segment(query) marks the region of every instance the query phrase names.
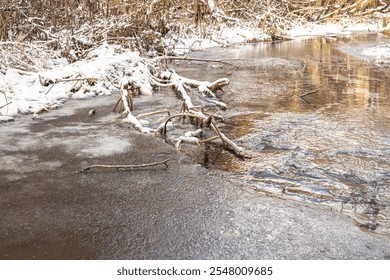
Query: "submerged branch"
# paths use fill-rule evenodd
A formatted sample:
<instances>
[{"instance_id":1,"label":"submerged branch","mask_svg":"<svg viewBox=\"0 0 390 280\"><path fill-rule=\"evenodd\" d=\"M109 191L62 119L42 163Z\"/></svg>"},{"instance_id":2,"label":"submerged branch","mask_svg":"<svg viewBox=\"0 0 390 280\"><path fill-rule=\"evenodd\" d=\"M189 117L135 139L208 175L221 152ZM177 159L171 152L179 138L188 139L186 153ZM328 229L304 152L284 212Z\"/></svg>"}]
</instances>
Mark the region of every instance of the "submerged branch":
<instances>
[{"instance_id":1,"label":"submerged branch","mask_svg":"<svg viewBox=\"0 0 390 280\"><path fill-rule=\"evenodd\" d=\"M217 135L203 141L202 140L194 141L190 141L194 143L209 142L214 140L220 138L225 147L231 150L236 154L241 157L246 158L251 158L250 152L249 153L229 139L224 133L222 133L215 123L212 116L207 116L200 112L196 113L180 113L172 116L168 118L165 122L162 130L162 134L166 136L168 122L175 118L186 117L194 118L199 119L204 123L204 126L208 127ZM194 137L190 138L194 140L198 138ZM186 140L189 142L187 136ZM180 139L183 140L183 138Z\"/></svg>"},{"instance_id":2,"label":"submerged branch","mask_svg":"<svg viewBox=\"0 0 390 280\"><path fill-rule=\"evenodd\" d=\"M299 98L302 98L302 100L305 96L313 94L319 92L319 89L317 89L303 94L299 96L301 97Z\"/></svg>"},{"instance_id":3,"label":"submerged branch","mask_svg":"<svg viewBox=\"0 0 390 280\"><path fill-rule=\"evenodd\" d=\"M300 97L306 104L311 105L313 105L305 99L306 96L317 93L318 91L319 93L319 89L314 89L316 90L310 91L301 95L300 96Z\"/></svg>"},{"instance_id":4,"label":"submerged branch","mask_svg":"<svg viewBox=\"0 0 390 280\"><path fill-rule=\"evenodd\" d=\"M236 67L238 68L239 66L233 64L225 61L227 59L209 59L193 58L185 57L167 56L160 56L162 57L158 57L155 59L162 60L174 60L191 61L210 62L219 63L231 66ZM231 60L241 60L239 59L228 59Z\"/></svg>"}]
</instances>

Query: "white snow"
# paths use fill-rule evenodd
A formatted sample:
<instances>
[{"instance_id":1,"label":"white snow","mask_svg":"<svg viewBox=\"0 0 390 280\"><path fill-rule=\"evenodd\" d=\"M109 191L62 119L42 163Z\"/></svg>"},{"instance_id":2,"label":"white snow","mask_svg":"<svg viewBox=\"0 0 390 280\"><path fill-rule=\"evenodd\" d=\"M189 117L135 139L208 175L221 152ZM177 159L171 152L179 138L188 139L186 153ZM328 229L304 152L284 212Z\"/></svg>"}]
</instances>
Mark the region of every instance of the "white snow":
<instances>
[{"instance_id":1,"label":"white snow","mask_svg":"<svg viewBox=\"0 0 390 280\"><path fill-rule=\"evenodd\" d=\"M12 121L15 119L13 117L7 116L0 116L0 123L3 122L7 122Z\"/></svg>"},{"instance_id":2,"label":"white snow","mask_svg":"<svg viewBox=\"0 0 390 280\"><path fill-rule=\"evenodd\" d=\"M59 106L67 99L71 98L78 99L86 99L98 95L105 95L110 94L118 90L120 81L124 73L132 69L135 76L142 72L141 62L138 66L135 65L143 59L135 52L123 51L119 46L104 44L90 53L87 59L68 64L62 60L58 61L52 69L38 73L27 73L14 69L8 69L5 75L0 75L0 92L3 96L0 95L0 115L7 116L13 116L20 114L34 113L45 108L49 109L56 105ZM48 79L55 82L46 86L41 85L39 75L44 79ZM74 81L61 81L61 80L84 79L91 78L91 80Z\"/></svg>"},{"instance_id":3,"label":"white snow","mask_svg":"<svg viewBox=\"0 0 390 280\"><path fill-rule=\"evenodd\" d=\"M368 48L363 50L362 53L364 55L374 58L378 60L385 60L390 58L390 44L386 45L380 45Z\"/></svg>"},{"instance_id":4,"label":"white snow","mask_svg":"<svg viewBox=\"0 0 390 280\"><path fill-rule=\"evenodd\" d=\"M379 32L379 25L375 22L360 22L358 23L351 21L347 22L333 23L320 24L314 23L308 23L304 25L295 26L285 33L292 38L324 36L352 35L354 31L355 32Z\"/></svg>"},{"instance_id":5,"label":"white snow","mask_svg":"<svg viewBox=\"0 0 390 280\"><path fill-rule=\"evenodd\" d=\"M142 84L147 84L148 70L144 59L140 57L138 53L126 50L119 46L105 43L103 45L90 52L87 58L73 63L69 63L58 55L56 58L47 59L46 64L52 68L38 73L28 73L15 69L8 69L5 74L0 73L0 115L3 121L19 114L32 114L36 117L38 112L42 112L59 107L69 98L83 99L90 98L97 95L106 95L118 92L125 75L131 79L137 79ZM171 36L164 39L164 45L174 45L175 54L181 55L191 50L199 50L219 46L227 46L234 43L251 42L270 40L269 36L264 34L260 28L242 22L237 26L222 26L211 35L206 36L206 39L193 35L188 35L184 38ZM337 24L331 23L321 24L308 23L304 25L294 27L285 34L293 39L317 36L325 36L348 35L355 31L380 32L381 25L374 21L356 22L349 20ZM363 50L363 54L377 58L390 58L390 45L380 45ZM44 87L40 81L40 76L44 80L52 82ZM141 87L145 94L151 94L151 88ZM79 81L73 79L85 79L92 79ZM60 80L73 80L74 81L62 81Z\"/></svg>"},{"instance_id":6,"label":"white snow","mask_svg":"<svg viewBox=\"0 0 390 280\"><path fill-rule=\"evenodd\" d=\"M197 51L215 47L226 47L233 44L248 42L256 42L270 40L270 36L265 34L261 29L249 24L242 23L238 26L234 26L222 25L218 28L220 30L215 30L212 35L211 35L206 38L202 38L199 36L194 35L183 38L173 38L170 36L164 40L164 45L171 45L173 40L177 42L174 45L174 50L177 55L181 55L185 54L189 51Z\"/></svg>"}]
</instances>

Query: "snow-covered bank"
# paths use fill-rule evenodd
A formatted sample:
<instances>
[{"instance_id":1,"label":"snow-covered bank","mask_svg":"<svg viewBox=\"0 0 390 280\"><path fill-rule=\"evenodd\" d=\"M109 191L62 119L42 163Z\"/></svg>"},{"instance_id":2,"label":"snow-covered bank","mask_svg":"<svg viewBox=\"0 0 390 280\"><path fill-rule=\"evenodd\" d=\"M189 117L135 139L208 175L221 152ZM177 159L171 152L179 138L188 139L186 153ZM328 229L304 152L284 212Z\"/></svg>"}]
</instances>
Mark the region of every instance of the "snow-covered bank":
<instances>
[{"instance_id":1,"label":"snow-covered bank","mask_svg":"<svg viewBox=\"0 0 390 280\"><path fill-rule=\"evenodd\" d=\"M292 38L297 39L302 38L324 36L333 36L352 35L359 32L376 33L382 32L386 28L383 25L381 16L376 18L343 18L336 22L330 22L321 24L313 22L307 22L300 25L296 25L292 28L285 33Z\"/></svg>"},{"instance_id":2,"label":"snow-covered bank","mask_svg":"<svg viewBox=\"0 0 390 280\"><path fill-rule=\"evenodd\" d=\"M29 73L12 68L7 70L5 75L1 75L0 82L0 92L2 96L0 99L0 115L5 116L14 116L18 114L35 114L52 109L55 109L62 105L64 101L70 98L81 99L87 99L93 96L111 94L119 89L120 80L125 72L133 71L132 75L143 79L145 70L143 64L141 63L142 59L136 52L125 51L119 46L104 44L88 54L87 59L78 61L74 63L68 63L62 59L53 60L55 65L52 69L36 73Z\"/></svg>"},{"instance_id":3,"label":"snow-covered bank","mask_svg":"<svg viewBox=\"0 0 390 280\"><path fill-rule=\"evenodd\" d=\"M222 25L217 30L213 31L213 34L204 38L198 35L194 32L192 36L186 36L182 38L174 38L176 42L174 45L174 50L175 54L180 55L185 54L191 51L196 51L214 47L227 47L233 44L246 43L251 43L265 41L270 41L271 37L263 32L260 28L257 27L252 24L247 24L243 23L238 26L234 26ZM168 35L164 41L165 45L171 44L172 36Z\"/></svg>"},{"instance_id":4,"label":"snow-covered bank","mask_svg":"<svg viewBox=\"0 0 390 280\"><path fill-rule=\"evenodd\" d=\"M70 63L60 55L55 58L47 58L46 64L49 70L39 70L32 72L27 72L12 68L6 70L0 69L0 111L1 121L12 120L17 114L32 114L36 118L39 113L60 107L66 100L71 98L86 99L94 96L118 93L120 86L120 82L124 76L130 76L145 81L149 78L147 64L148 59L141 57L138 53L117 45L111 45L105 42L93 50L83 59ZM266 41L272 40L270 35L265 34L258 25L242 23L234 25L222 25L207 34L198 37L195 32L176 34L168 33L163 40L164 52L172 51L177 55L182 55L189 52L219 46L225 47L231 44ZM324 24L308 23L296 25L282 35L287 38L296 39L320 36L330 36L351 35L355 32L380 32L384 28L381 24L380 19L375 20L371 19L356 21L349 19L335 23L328 23ZM390 45L380 45L365 49L362 54L380 59L385 58L390 58ZM148 55L157 55L154 50Z\"/></svg>"},{"instance_id":5,"label":"snow-covered bank","mask_svg":"<svg viewBox=\"0 0 390 280\"><path fill-rule=\"evenodd\" d=\"M59 108L67 99L87 99L96 96L118 93L122 79L131 77L147 83L150 78L150 71L145 64L152 64L150 58L141 57L138 52L134 52L119 45L112 45L105 42L102 45L89 52L85 58L71 63L60 54L60 50L48 52L45 59L40 58L39 66L44 65L46 67L30 67L31 71L27 71L10 67L0 69L0 114L2 122L12 120L19 114L32 114L36 118L46 111ZM173 51L173 54L180 55L193 51L245 42L255 42L269 39L260 29L254 28L249 25L242 24L234 27L226 26L206 38L194 35L182 36L175 34L168 34L164 40L164 52ZM39 49L39 43L31 43L21 46ZM10 57L23 63L22 59L15 58L15 53L10 53ZM152 50L149 55L154 56L158 54ZM23 53L29 53L28 48Z\"/></svg>"},{"instance_id":6,"label":"snow-covered bank","mask_svg":"<svg viewBox=\"0 0 390 280\"><path fill-rule=\"evenodd\" d=\"M362 51L362 54L366 56L371 57L377 60L389 60L390 58L390 44L386 44L388 45L378 45L373 47L367 48Z\"/></svg>"},{"instance_id":7,"label":"snow-covered bank","mask_svg":"<svg viewBox=\"0 0 390 280\"><path fill-rule=\"evenodd\" d=\"M330 23L324 24L312 23L308 23L304 25L296 26L286 32L289 37L293 38L298 39L302 37L307 37L330 36L351 35L355 32L379 32L379 28L377 24L372 22L373 23L359 23L355 25L346 25L339 23Z\"/></svg>"}]
</instances>

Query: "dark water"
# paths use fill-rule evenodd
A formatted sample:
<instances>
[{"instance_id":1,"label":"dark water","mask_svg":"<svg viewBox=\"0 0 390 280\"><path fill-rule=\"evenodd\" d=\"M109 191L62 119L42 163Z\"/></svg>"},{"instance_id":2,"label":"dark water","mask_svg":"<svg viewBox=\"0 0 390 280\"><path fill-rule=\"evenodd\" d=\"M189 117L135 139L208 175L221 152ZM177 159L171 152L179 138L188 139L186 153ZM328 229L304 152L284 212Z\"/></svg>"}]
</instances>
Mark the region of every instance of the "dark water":
<instances>
[{"instance_id":1,"label":"dark water","mask_svg":"<svg viewBox=\"0 0 390 280\"><path fill-rule=\"evenodd\" d=\"M223 151L212 149L200 153L198 160L207 166L231 171L245 186L257 191L287 198L305 200L309 202L327 204L352 217L361 228L384 234L390 234L390 66L387 62L373 61L362 54L362 50L377 44L389 44L390 38L375 35L337 38L325 38L309 40L239 46L231 49L221 49L195 54L205 57L215 57L232 58L231 62L239 67L199 64L180 67L178 73L202 80L211 80L226 76L232 81L221 99L228 104L227 119L223 126L224 132L237 143L254 153L253 159L243 161ZM207 71L197 71L206 67Z\"/></svg>"}]
</instances>

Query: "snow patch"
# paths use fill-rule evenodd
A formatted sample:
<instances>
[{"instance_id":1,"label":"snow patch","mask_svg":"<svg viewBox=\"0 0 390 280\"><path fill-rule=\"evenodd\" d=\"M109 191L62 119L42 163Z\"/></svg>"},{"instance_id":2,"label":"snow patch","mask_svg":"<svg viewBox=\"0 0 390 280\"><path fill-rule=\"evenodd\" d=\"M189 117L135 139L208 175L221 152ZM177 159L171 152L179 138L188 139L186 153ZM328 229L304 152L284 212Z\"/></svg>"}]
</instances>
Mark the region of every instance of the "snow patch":
<instances>
[{"instance_id":1,"label":"snow patch","mask_svg":"<svg viewBox=\"0 0 390 280\"><path fill-rule=\"evenodd\" d=\"M108 156L116 154L121 154L126 149L132 145L126 140L120 139L114 136L107 136L107 137L96 139L92 139L91 145L85 147L80 150L80 154L84 155L88 157L104 156ZM67 144L73 144L71 141Z\"/></svg>"},{"instance_id":2,"label":"snow patch","mask_svg":"<svg viewBox=\"0 0 390 280\"><path fill-rule=\"evenodd\" d=\"M9 116L0 116L0 123L3 122L15 121L14 120L14 118Z\"/></svg>"},{"instance_id":3,"label":"snow patch","mask_svg":"<svg viewBox=\"0 0 390 280\"><path fill-rule=\"evenodd\" d=\"M325 24L309 23L302 25L296 26L286 32L289 37L296 38L305 37L328 36L352 35L354 31L355 32L378 32L378 23L356 23L350 22L348 23L327 23Z\"/></svg>"},{"instance_id":4,"label":"snow patch","mask_svg":"<svg viewBox=\"0 0 390 280\"><path fill-rule=\"evenodd\" d=\"M227 47L233 44L243 43L248 42L253 42L268 41L272 38L263 32L261 28L256 27L250 24L241 23L239 26L235 26L221 25L218 30L214 30L213 34L203 38L197 35L188 36L184 38L178 38L171 34L164 39L164 44L167 46L171 45L173 40L174 44L174 53L177 55L182 55L187 53L191 51L197 51L204 50L209 48L218 47Z\"/></svg>"},{"instance_id":5,"label":"snow patch","mask_svg":"<svg viewBox=\"0 0 390 280\"><path fill-rule=\"evenodd\" d=\"M369 48L366 49L362 51L362 54L368 56L372 57L378 60L390 59L390 44L387 45L380 45Z\"/></svg>"},{"instance_id":6,"label":"snow patch","mask_svg":"<svg viewBox=\"0 0 390 280\"><path fill-rule=\"evenodd\" d=\"M37 73L28 73L15 69L8 69L4 75L0 79L0 88L5 98L0 98L0 115L9 117L19 114L32 114L53 109L59 106L68 99L87 99L99 95L109 95L118 90L120 82L125 72L135 67L135 74L140 73L145 66L140 64L136 69L136 64L142 60L138 53L123 50L120 46L104 44L93 51L91 51L87 59L68 64L61 59L51 64L55 65L52 69Z\"/></svg>"}]
</instances>

